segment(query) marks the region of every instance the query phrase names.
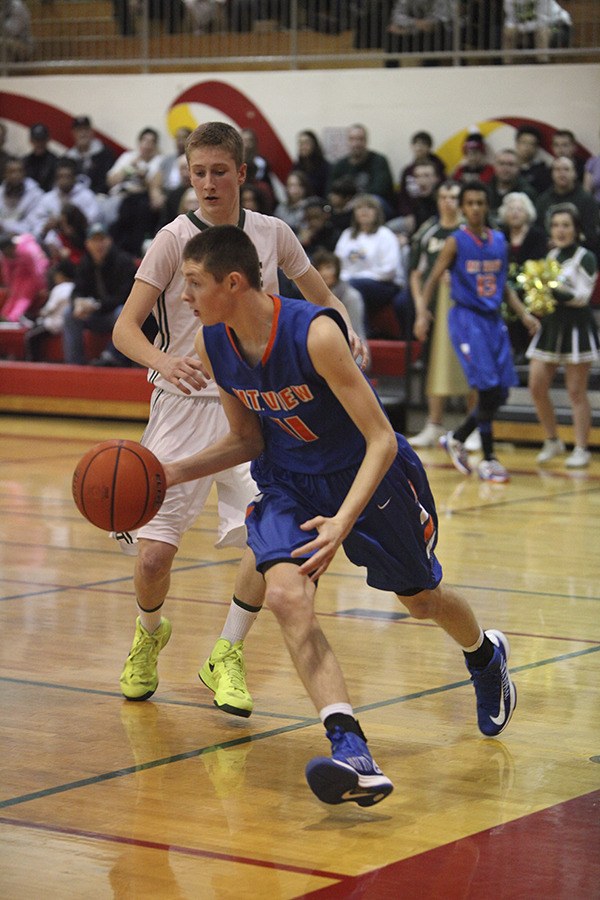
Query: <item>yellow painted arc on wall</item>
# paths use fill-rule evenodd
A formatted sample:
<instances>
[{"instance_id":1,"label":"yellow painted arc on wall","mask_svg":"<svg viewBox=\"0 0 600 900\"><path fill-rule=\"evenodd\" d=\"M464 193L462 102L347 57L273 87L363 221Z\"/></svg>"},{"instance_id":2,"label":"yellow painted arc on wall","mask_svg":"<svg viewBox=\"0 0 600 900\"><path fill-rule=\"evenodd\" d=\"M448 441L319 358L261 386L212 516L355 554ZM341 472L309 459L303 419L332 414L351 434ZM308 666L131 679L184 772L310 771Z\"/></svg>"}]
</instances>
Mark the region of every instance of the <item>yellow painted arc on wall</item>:
<instances>
[{"instance_id":1,"label":"yellow painted arc on wall","mask_svg":"<svg viewBox=\"0 0 600 900\"><path fill-rule=\"evenodd\" d=\"M194 130L199 124L196 117L192 113L190 105L186 103L176 105L169 110L167 118L167 128L173 137L179 128L187 128Z\"/></svg>"},{"instance_id":2,"label":"yellow painted arc on wall","mask_svg":"<svg viewBox=\"0 0 600 900\"><path fill-rule=\"evenodd\" d=\"M452 173L463 157L462 146L468 134L475 125L485 139L488 136L499 128L505 127L506 123L494 120L489 120L482 122L474 123L458 132L438 147L435 151L445 164L447 173Z\"/></svg>"}]
</instances>

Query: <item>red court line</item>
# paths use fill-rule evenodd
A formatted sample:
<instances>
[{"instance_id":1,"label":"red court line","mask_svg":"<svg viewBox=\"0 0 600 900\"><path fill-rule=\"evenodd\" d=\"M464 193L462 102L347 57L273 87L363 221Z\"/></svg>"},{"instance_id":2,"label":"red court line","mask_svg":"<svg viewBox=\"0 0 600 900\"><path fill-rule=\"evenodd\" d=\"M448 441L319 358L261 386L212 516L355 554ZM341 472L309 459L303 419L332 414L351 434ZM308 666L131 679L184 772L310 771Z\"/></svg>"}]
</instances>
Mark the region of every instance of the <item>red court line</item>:
<instances>
[{"instance_id":1,"label":"red court line","mask_svg":"<svg viewBox=\"0 0 600 900\"><path fill-rule=\"evenodd\" d=\"M197 848L127 837L119 835L25 820L14 819L7 817L0 817L0 825L6 825L54 834L145 848L207 859L223 860L228 862L278 870L342 881L346 880L348 876L333 872L325 871L304 867L224 853Z\"/></svg>"},{"instance_id":2,"label":"red court line","mask_svg":"<svg viewBox=\"0 0 600 900\"><path fill-rule=\"evenodd\" d=\"M481 900L486 897L504 900L525 900L530 897L551 900L591 899L600 897L600 790L598 790L412 857L302 896L317 900L376 900L407 898L414 900Z\"/></svg>"}]
</instances>

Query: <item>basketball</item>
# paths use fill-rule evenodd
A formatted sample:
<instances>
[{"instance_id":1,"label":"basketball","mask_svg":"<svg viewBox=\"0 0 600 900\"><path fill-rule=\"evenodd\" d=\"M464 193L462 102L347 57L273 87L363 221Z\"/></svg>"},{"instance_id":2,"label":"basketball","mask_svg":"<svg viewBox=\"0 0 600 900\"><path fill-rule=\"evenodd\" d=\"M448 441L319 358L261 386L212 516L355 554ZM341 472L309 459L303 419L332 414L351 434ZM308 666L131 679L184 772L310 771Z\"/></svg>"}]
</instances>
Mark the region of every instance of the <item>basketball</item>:
<instances>
[{"instance_id":1,"label":"basketball","mask_svg":"<svg viewBox=\"0 0 600 900\"><path fill-rule=\"evenodd\" d=\"M75 504L84 517L102 530L120 532L134 530L149 522L159 510L165 495L165 474L161 464L151 451L135 441L123 439L111 439L95 445L81 458L74 471L72 482L72 491Z\"/></svg>"}]
</instances>

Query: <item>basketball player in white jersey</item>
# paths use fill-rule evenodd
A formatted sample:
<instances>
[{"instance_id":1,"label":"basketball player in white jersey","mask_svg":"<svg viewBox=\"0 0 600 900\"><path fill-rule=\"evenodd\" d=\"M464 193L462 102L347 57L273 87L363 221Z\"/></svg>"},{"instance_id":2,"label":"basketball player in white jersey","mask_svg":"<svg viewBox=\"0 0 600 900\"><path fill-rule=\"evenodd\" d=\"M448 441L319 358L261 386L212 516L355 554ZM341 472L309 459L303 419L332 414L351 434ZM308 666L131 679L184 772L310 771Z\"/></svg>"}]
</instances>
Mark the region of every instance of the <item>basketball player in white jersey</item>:
<instances>
[{"instance_id":1,"label":"basketball player in white jersey","mask_svg":"<svg viewBox=\"0 0 600 900\"><path fill-rule=\"evenodd\" d=\"M234 224L243 229L254 242L259 255L264 291L278 293L277 267L295 282L305 297L317 304L335 307L350 325L345 308L328 289L290 228L282 220L240 208L240 188L246 176L241 135L229 124L216 122L201 124L186 141L186 155L199 206L195 213L180 215L157 234L142 261L131 292L114 329L113 340L118 350L149 370L149 380L154 386L149 421L141 442L164 461L190 455L211 444L229 430L215 383L205 376L193 346L199 323L181 297L184 285L181 269L183 247L197 232L213 225ZM171 624L160 614L170 586L170 572L182 536L203 509L213 483L217 487L219 522L217 547L236 546L246 548L236 577L233 599L220 637L198 675L214 694L214 705L228 713L248 717L254 705L246 685L242 643L262 606L264 594L263 576L256 572L253 554L246 547L245 511L256 490L246 464L216 475L170 488L159 514L135 534L116 534L124 550L137 548L134 579L138 611L134 641L120 679L122 693L129 700L144 700L153 695L158 685L157 659L171 635ZM150 313L154 313L159 329L153 345L146 338L141 327ZM367 364L367 349L350 328L353 352Z\"/></svg>"}]
</instances>

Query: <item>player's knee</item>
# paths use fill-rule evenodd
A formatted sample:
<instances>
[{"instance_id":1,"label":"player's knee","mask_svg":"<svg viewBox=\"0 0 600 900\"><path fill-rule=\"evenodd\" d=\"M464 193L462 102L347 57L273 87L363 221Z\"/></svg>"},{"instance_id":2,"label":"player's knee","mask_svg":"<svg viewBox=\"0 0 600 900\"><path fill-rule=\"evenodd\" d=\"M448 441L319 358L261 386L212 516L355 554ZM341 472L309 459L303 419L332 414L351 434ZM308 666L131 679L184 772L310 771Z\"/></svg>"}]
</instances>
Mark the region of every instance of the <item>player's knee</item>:
<instances>
[{"instance_id":1,"label":"player's knee","mask_svg":"<svg viewBox=\"0 0 600 900\"><path fill-rule=\"evenodd\" d=\"M155 581L165 577L169 574L177 548L167 544L153 541L139 541L139 550L136 562L136 576L147 582Z\"/></svg>"},{"instance_id":2,"label":"player's knee","mask_svg":"<svg viewBox=\"0 0 600 900\"><path fill-rule=\"evenodd\" d=\"M411 596L397 595L401 603L405 606L412 617L418 620L431 619L435 618L436 599L433 591L423 591L419 593Z\"/></svg>"},{"instance_id":3,"label":"player's knee","mask_svg":"<svg viewBox=\"0 0 600 900\"><path fill-rule=\"evenodd\" d=\"M288 623L298 617L302 617L305 604L305 598L301 590L288 585L284 582L278 582L274 584L267 585L265 593L265 603L273 613L280 624Z\"/></svg>"}]
</instances>

